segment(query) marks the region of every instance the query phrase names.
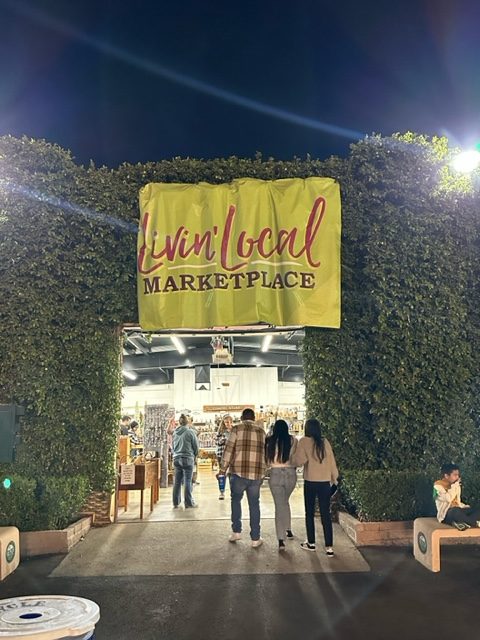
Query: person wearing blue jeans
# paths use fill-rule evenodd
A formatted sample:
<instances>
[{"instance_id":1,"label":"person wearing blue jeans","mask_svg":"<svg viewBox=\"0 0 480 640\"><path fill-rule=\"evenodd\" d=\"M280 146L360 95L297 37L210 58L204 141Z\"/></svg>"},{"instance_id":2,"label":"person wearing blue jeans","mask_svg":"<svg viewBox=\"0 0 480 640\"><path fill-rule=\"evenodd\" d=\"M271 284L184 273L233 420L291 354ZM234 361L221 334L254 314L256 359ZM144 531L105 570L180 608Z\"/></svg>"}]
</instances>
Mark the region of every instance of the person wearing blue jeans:
<instances>
[{"instance_id":1,"label":"person wearing blue jeans","mask_svg":"<svg viewBox=\"0 0 480 640\"><path fill-rule=\"evenodd\" d=\"M228 541L235 543L241 539L242 523L241 501L246 492L250 511L251 545L255 548L260 547L263 541L260 535L260 489L265 473L265 431L261 425L256 424L254 411L249 407L242 411L241 423L233 427L224 451L220 465L219 475L226 475L228 469L230 473L231 509L232 533Z\"/></svg>"},{"instance_id":2,"label":"person wearing blue jeans","mask_svg":"<svg viewBox=\"0 0 480 640\"><path fill-rule=\"evenodd\" d=\"M174 466L173 504L176 509L181 504L181 491L182 483L184 486L184 493L185 507L189 508L194 506L192 491L192 482L194 466L194 457L182 457L184 456L175 458L173 462Z\"/></svg>"},{"instance_id":3,"label":"person wearing blue jeans","mask_svg":"<svg viewBox=\"0 0 480 640\"><path fill-rule=\"evenodd\" d=\"M260 508L259 499L262 480L252 480L233 474L230 479L231 503L231 508L232 530L234 534L241 534L242 528L242 511L241 502L246 491L250 514L250 531L252 541L260 540Z\"/></svg>"},{"instance_id":4,"label":"person wearing blue jeans","mask_svg":"<svg viewBox=\"0 0 480 640\"><path fill-rule=\"evenodd\" d=\"M188 428L188 420L186 416L182 414L179 419L179 427L174 431L173 438L173 461L175 472L174 476L173 497L173 507L177 509L181 501L181 491L182 483L184 486L184 496L185 508L193 508L197 506L193 501L192 490L192 481L195 459L198 454L198 442L197 437L194 431Z\"/></svg>"}]
</instances>

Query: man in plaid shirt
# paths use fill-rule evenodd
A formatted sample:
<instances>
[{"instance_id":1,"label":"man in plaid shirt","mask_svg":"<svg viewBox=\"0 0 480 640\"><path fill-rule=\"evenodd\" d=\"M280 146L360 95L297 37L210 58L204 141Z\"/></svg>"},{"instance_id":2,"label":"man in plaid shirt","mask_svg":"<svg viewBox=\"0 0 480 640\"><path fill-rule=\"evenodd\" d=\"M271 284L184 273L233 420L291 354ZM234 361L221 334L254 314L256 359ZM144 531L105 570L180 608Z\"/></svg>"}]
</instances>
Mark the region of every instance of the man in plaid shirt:
<instances>
[{"instance_id":1,"label":"man in plaid shirt","mask_svg":"<svg viewBox=\"0 0 480 640\"><path fill-rule=\"evenodd\" d=\"M265 456L265 432L263 428L255 423L255 414L251 408L246 408L242 413L240 424L233 427L222 458L219 475L224 475L228 470L230 475L232 533L229 539L231 543L241 539L242 521L242 515L241 502L246 491L250 512L250 534L253 548L259 547L263 542L260 536L260 488L266 471Z\"/></svg>"}]
</instances>

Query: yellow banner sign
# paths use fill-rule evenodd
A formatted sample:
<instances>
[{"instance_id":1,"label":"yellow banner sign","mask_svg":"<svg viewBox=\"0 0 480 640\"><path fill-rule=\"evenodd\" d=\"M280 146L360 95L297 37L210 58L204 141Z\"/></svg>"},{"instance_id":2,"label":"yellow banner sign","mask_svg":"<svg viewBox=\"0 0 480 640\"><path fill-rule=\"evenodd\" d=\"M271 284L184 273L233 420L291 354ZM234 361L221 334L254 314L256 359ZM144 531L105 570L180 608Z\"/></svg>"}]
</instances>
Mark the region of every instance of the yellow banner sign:
<instances>
[{"instance_id":1,"label":"yellow banner sign","mask_svg":"<svg viewBox=\"0 0 480 640\"><path fill-rule=\"evenodd\" d=\"M219 327L263 323L278 326L315 326L335 328L340 327L340 254L341 210L339 185L332 178L270 180L238 179L229 184L149 184L140 190L140 230L138 242L138 297L140 324L146 330Z\"/></svg>"}]
</instances>

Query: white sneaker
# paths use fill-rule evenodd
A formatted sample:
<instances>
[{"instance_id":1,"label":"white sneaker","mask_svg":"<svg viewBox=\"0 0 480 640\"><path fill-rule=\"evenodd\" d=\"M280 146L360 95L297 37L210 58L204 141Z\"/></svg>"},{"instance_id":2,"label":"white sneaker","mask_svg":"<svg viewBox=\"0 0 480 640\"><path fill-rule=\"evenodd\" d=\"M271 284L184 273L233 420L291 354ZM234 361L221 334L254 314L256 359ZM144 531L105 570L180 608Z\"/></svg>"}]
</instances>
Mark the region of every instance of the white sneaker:
<instances>
[{"instance_id":1,"label":"white sneaker","mask_svg":"<svg viewBox=\"0 0 480 640\"><path fill-rule=\"evenodd\" d=\"M326 547L326 553L327 557L334 557L334 552L332 547Z\"/></svg>"},{"instance_id":2,"label":"white sneaker","mask_svg":"<svg viewBox=\"0 0 480 640\"><path fill-rule=\"evenodd\" d=\"M263 544L263 540L264 539L260 538L257 540L252 540L251 545L253 548L257 548L261 546Z\"/></svg>"},{"instance_id":3,"label":"white sneaker","mask_svg":"<svg viewBox=\"0 0 480 640\"><path fill-rule=\"evenodd\" d=\"M228 541L233 543L241 539L241 533L237 533L233 532L230 536Z\"/></svg>"}]
</instances>

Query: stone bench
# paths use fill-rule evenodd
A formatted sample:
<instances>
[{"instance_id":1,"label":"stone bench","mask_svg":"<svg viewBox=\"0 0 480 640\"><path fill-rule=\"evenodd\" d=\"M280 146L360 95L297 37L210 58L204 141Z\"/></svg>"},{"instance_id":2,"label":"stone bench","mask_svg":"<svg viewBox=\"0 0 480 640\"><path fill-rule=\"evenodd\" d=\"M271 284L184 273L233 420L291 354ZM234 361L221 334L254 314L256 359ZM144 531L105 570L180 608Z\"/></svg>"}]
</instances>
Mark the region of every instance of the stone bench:
<instances>
[{"instance_id":1,"label":"stone bench","mask_svg":"<svg viewBox=\"0 0 480 640\"><path fill-rule=\"evenodd\" d=\"M464 531L459 531L452 526L441 523L435 518L417 518L414 522L414 532L413 539L414 557L429 570L436 572L440 572L440 540L443 538L476 538L480 541L480 528L471 528Z\"/></svg>"},{"instance_id":2,"label":"stone bench","mask_svg":"<svg viewBox=\"0 0 480 640\"><path fill-rule=\"evenodd\" d=\"M16 527L10 526L0 527L0 581L2 580L11 573L18 567L20 556L19 531Z\"/></svg>"}]
</instances>

